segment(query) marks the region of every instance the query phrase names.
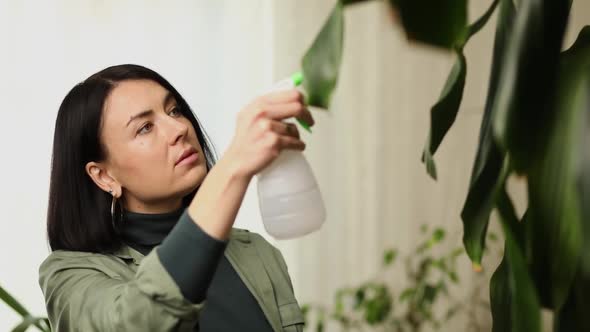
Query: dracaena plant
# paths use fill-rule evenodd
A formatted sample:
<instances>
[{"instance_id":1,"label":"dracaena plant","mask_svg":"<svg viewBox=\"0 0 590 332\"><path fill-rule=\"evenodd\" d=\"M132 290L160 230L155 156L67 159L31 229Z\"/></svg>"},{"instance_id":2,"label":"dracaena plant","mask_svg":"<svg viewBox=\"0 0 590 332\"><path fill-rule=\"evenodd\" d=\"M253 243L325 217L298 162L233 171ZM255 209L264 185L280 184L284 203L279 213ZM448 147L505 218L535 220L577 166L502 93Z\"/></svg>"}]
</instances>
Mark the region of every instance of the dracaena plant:
<instances>
[{"instance_id":1,"label":"dracaena plant","mask_svg":"<svg viewBox=\"0 0 590 332\"><path fill-rule=\"evenodd\" d=\"M491 72L478 141L478 147L461 216L464 230L463 245L476 270L481 268L491 211L498 210L505 240L504 256L490 283L490 297L495 331L541 331L540 310L544 308L554 311L554 331L590 331L590 316L586 312L590 302L590 26L581 29L573 46L563 52L563 40L572 4L572 0L490 0L490 6L483 16L470 24L467 18L468 0L380 0L386 2L409 39L445 49L455 54L456 61L437 101L430 110L430 129L421 157L427 172L433 179L437 178L434 156L446 134L452 127L460 108L468 65L462 49L486 23L493 13L497 12L495 39L490 49L492 56ZM336 86L341 59L344 29L343 12L348 6L372 0L339 0L302 60L308 104L328 109L332 93ZM513 175L517 175L526 181L528 197L527 212L521 217L516 213L509 194L505 189L507 180Z\"/></svg>"},{"instance_id":2,"label":"dracaena plant","mask_svg":"<svg viewBox=\"0 0 590 332\"><path fill-rule=\"evenodd\" d=\"M11 330L13 332L22 332L27 331L28 328L32 326L43 332L49 332L51 331L49 322L47 318L34 316L21 304L11 295L3 288L0 285L0 301L3 301L5 303L15 311L22 317L22 321Z\"/></svg>"}]
</instances>

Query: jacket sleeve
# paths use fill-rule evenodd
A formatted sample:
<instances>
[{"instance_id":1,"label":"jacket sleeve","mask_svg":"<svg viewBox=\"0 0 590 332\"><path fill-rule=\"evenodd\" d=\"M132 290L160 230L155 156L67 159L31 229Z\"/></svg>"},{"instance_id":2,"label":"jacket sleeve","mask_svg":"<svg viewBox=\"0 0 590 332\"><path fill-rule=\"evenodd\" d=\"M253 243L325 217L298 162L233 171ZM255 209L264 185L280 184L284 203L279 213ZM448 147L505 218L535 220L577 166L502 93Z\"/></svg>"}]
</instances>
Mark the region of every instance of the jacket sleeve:
<instances>
[{"instance_id":1,"label":"jacket sleeve","mask_svg":"<svg viewBox=\"0 0 590 332\"><path fill-rule=\"evenodd\" d=\"M96 331L124 331L128 332L143 331L189 331L198 322L198 315L205 300L204 293L210 283L218 262L225 248L225 242L205 238L196 230L194 235L200 242L187 235L186 225L182 226L183 216L179 222L163 243L143 258L133 279L127 280L107 272L103 267L119 263L100 254L88 253L75 253L67 251L55 251L40 265L39 280L45 299L49 319L54 332L77 331L91 332ZM175 263L167 262L172 266L185 266L186 271L181 274L167 269L166 259L171 260L172 254L176 254ZM188 282L192 274L194 278L192 284ZM189 221L185 211L184 222Z\"/></svg>"}]
</instances>

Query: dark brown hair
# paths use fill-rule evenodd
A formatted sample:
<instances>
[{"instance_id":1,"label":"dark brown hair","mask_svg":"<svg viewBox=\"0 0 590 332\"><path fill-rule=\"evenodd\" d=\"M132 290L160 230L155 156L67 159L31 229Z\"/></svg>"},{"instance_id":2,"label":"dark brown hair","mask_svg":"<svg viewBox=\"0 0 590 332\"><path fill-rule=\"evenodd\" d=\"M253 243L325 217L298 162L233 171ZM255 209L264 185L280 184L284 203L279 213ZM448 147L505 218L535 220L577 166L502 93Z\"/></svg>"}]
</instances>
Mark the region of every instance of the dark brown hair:
<instances>
[{"instance_id":1,"label":"dark brown hair","mask_svg":"<svg viewBox=\"0 0 590 332\"><path fill-rule=\"evenodd\" d=\"M105 101L112 90L120 81L145 79L154 81L173 94L180 110L192 123L204 153L208 171L212 168L217 158L213 145L185 100L169 82L153 70L137 65L125 64L106 68L76 85L65 97L60 106L55 124L49 193L47 224L48 238L51 250L67 250L97 252L112 252L122 244L113 225L110 212L112 196L99 188L86 172L85 165L91 161L103 161L107 155L104 146L100 140L102 117ZM183 206L188 206L199 187L183 198Z\"/></svg>"}]
</instances>

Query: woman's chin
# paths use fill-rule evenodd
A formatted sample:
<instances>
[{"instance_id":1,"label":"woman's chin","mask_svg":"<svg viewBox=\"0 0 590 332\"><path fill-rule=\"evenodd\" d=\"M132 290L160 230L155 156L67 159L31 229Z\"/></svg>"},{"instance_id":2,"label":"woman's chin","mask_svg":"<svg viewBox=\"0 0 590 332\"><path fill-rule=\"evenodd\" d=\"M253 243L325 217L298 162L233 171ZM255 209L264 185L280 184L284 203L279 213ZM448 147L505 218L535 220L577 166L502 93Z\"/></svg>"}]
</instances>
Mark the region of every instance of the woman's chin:
<instances>
[{"instance_id":1,"label":"woman's chin","mask_svg":"<svg viewBox=\"0 0 590 332\"><path fill-rule=\"evenodd\" d=\"M187 194L191 192L198 187L199 187L204 180L206 175L207 175L207 171L205 167L195 167L185 174L184 174L180 180L182 182L182 186Z\"/></svg>"}]
</instances>

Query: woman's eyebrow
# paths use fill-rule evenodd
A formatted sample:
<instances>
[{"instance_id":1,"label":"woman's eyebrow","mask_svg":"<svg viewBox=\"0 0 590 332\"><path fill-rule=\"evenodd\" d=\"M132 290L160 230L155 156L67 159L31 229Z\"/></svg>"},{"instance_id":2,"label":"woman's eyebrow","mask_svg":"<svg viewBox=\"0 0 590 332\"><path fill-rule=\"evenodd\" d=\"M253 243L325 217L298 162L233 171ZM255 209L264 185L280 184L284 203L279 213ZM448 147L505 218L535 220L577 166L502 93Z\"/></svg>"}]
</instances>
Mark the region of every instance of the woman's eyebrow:
<instances>
[{"instance_id":1,"label":"woman's eyebrow","mask_svg":"<svg viewBox=\"0 0 590 332\"><path fill-rule=\"evenodd\" d=\"M149 109L151 110L146 110L139 113L130 117L129 121L127 122L126 127L128 127L131 122L136 119L140 118L145 117L152 114L153 110ZM163 101L163 105L164 107L170 103L170 102L175 100L174 96L171 92L167 92L167 93Z\"/></svg>"},{"instance_id":2,"label":"woman's eyebrow","mask_svg":"<svg viewBox=\"0 0 590 332\"><path fill-rule=\"evenodd\" d=\"M145 110L135 115L131 116L129 120L126 125L127 128L131 122L136 119L140 118L145 117L152 114L153 112L153 110Z\"/></svg>"},{"instance_id":3,"label":"woman's eyebrow","mask_svg":"<svg viewBox=\"0 0 590 332\"><path fill-rule=\"evenodd\" d=\"M170 102L175 101L176 101L174 95L170 92L168 91L163 101L163 105L164 107L170 103Z\"/></svg>"}]
</instances>

